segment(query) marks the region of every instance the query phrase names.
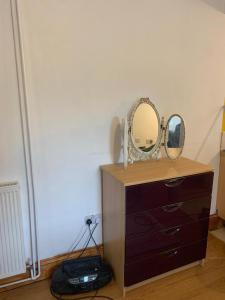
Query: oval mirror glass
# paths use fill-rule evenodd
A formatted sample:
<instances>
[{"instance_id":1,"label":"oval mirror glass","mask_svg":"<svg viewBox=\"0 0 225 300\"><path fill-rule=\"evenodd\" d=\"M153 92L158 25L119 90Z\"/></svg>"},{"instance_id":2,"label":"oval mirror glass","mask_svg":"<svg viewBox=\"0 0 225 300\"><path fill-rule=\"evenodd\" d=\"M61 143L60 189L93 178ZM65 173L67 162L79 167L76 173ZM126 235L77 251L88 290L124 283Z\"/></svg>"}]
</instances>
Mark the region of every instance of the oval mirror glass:
<instances>
[{"instance_id":1,"label":"oval mirror glass","mask_svg":"<svg viewBox=\"0 0 225 300\"><path fill-rule=\"evenodd\" d=\"M183 150L185 137L185 127L184 122L181 116L174 114L169 119L167 123L165 139L165 146L166 152L169 158L174 159L178 158L181 154Z\"/></svg>"},{"instance_id":2,"label":"oval mirror glass","mask_svg":"<svg viewBox=\"0 0 225 300\"><path fill-rule=\"evenodd\" d=\"M157 147L159 142L160 132L160 119L158 113L153 105L149 100L149 104L144 102L139 104L134 112L132 122L131 130L131 134L134 146L141 152L149 153L153 153Z\"/></svg>"}]
</instances>

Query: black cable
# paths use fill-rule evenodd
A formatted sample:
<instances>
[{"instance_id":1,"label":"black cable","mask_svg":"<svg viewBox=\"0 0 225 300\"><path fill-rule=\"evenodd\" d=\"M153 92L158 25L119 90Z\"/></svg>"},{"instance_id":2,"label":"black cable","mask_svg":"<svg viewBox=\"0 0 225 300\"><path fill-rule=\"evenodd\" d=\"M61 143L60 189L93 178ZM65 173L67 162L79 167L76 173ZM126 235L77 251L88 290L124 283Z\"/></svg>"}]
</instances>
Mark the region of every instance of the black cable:
<instances>
[{"instance_id":1,"label":"black cable","mask_svg":"<svg viewBox=\"0 0 225 300\"><path fill-rule=\"evenodd\" d=\"M72 245L72 247L70 247L71 249L72 250L68 252L70 252L76 249L77 246L82 240L87 231L87 228L86 228L79 240L78 239L79 238L76 239ZM76 244L77 239L78 240L78 242Z\"/></svg>"},{"instance_id":2,"label":"black cable","mask_svg":"<svg viewBox=\"0 0 225 300\"><path fill-rule=\"evenodd\" d=\"M86 250L90 242L91 238L91 237L93 234L98 224L95 224L93 229L92 230L91 234L88 239L84 248L80 254L77 258L80 258Z\"/></svg>"},{"instance_id":3,"label":"black cable","mask_svg":"<svg viewBox=\"0 0 225 300\"><path fill-rule=\"evenodd\" d=\"M73 298L67 298L60 296L56 295L52 290L51 288L50 292L51 291L52 296L56 298L58 300L80 300L87 299L92 300L93 298L93 300L97 298L109 300L114 300L114 299L108 296L101 295L97 295L98 291L98 290L96 291L94 295L90 296L84 296Z\"/></svg>"},{"instance_id":4,"label":"black cable","mask_svg":"<svg viewBox=\"0 0 225 300\"><path fill-rule=\"evenodd\" d=\"M61 295L58 295L53 292L52 288L50 288L51 294L52 296L58 300L84 300L86 299L93 300L97 298L102 299L110 300L114 300L114 299L108 296L101 295L97 295L98 291L97 289L95 293L93 296L84 296L73 298L66 298ZM80 258L86 250L89 244L91 239L92 239L95 245L96 249L100 256L101 256L101 254L98 246L93 236L93 234L98 225L99 224L95 224L93 229L91 231L90 224L86 224L88 225L89 233L90 234L89 237L86 242L84 248L80 254L77 258ZM83 237L86 232L86 230L82 237L83 239ZM79 241L80 243L80 240Z\"/></svg>"},{"instance_id":5,"label":"black cable","mask_svg":"<svg viewBox=\"0 0 225 300\"><path fill-rule=\"evenodd\" d=\"M67 261L77 247L81 241L84 237L87 231L87 228L82 235L79 240L75 245L68 254L66 258ZM74 246L74 243L73 244Z\"/></svg>"},{"instance_id":6,"label":"black cable","mask_svg":"<svg viewBox=\"0 0 225 300\"><path fill-rule=\"evenodd\" d=\"M88 225L89 233L93 242L94 242L96 249L99 255L101 256L101 253L99 247L96 242L93 236L94 231L92 234L91 229L89 223ZM96 225L98 225L97 223Z\"/></svg>"},{"instance_id":7,"label":"black cable","mask_svg":"<svg viewBox=\"0 0 225 300\"><path fill-rule=\"evenodd\" d=\"M77 259L81 257L86 250L88 246L91 239L91 237L93 234L98 224L95 224L95 225L92 231L91 231L89 236L87 240L84 245L85 245L81 253L75 258L73 259ZM69 254L64 262L63 262L63 266L63 270L65 273L64 265L65 265L64 263L65 262L68 260L68 256L72 255L71 254L70 252ZM85 232L86 234L86 231Z\"/></svg>"},{"instance_id":8,"label":"black cable","mask_svg":"<svg viewBox=\"0 0 225 300\"><path fill-rule=\"evenodd\" d=\"M71 298L66 298L60 295L55 294L52 289L50 289L51 293L51 295L57 299L58 300L78 300L87 299L91 300L95 298L95 297L99 297L97 296L98 290L96 290L94 295L90 296L84 296L73 298L69 297Z\"/></svg>"},{"instance_id":9,"label":"black cable","mask_svg":"<svg viewBox=\"0 0 225 300\"><path fill-rule=\"evenodd\" d=\"M77 235L77 236L74 240L70 247L69 246L68 252L70 252L73 247L73 246L77 241L82 233L84 228L84 224L81 228L81 229Z\"/></svg>"}]
</instances>

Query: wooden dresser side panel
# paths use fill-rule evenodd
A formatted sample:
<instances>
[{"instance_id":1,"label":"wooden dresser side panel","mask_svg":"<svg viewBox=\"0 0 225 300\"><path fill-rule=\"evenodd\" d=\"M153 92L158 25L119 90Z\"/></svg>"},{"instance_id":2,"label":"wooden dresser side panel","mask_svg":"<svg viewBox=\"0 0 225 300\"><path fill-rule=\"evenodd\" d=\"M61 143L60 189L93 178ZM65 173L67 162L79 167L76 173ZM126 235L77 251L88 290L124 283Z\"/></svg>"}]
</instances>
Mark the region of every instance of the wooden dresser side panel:
<instances>
[{"instance_id":1,"label":"wooden dresser side panel","mask_svg":"<svg viewBox=\"0 0 225 300\"><path fill-rule=\"evenodd\" d=\"M125 188L122 184L109 174L103 171L102 174L102 191L103 199L102 197L103 219L103 233L104 253L104 257L106 261L110 263L113 269L114 273L115 280L118 285L119 289L123 292L124 284L124 267L125 231Z\"/></svg>"}]
</instances>

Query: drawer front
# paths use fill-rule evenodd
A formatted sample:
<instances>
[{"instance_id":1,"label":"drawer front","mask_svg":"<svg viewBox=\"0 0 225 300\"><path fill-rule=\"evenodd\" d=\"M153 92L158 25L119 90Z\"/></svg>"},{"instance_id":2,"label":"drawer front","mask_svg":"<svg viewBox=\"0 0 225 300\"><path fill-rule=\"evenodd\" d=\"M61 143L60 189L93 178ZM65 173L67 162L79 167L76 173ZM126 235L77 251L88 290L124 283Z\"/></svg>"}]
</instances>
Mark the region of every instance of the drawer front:
<instances>
[{"instance_id":1,"label":"drawer front","mask_svg":"<svg viewBox=\"0 0 225 300\"><path fill-rule=\"evenodd\" d=\"M206 254L207 239L183 248L178 248L165 252L159 254L159 255L151 257L146 257L138 261L125 265L125 272L124 274L125 286L129 286L134 284L164 273L174 269L204 258Z\"/></svg>"},{"instance_id":2,"label":"drawer front","mask_svg":"<svg viewBox=\"0 0 225 300\"><path fill-rule=\"evenodd\" d=\"M126 216L126 239L132 238L151 231L159 231L177 226L200 221L201 219L208 218L209 216L211 200L211 197L206 197L173 204L168 205L161 207L145 211L140 212Z\"/></svg>"},{"instance_id":3,"label":"drawer front","mask_svg":"<svg viewBox=\"0 0 225 300\"><path fill-rule=\"evenodd\" d=\"M209 218L197 222L158 231L154 231L150 230L133 238L126 238L125 247L125 258L126 264L131 262L137 257L148 254L153 256L165 251L176 248L191 244L207 238L208 232L208 228Z\"/></svg>"},{"instance_id":4,"label":"drawer front","mask_svg":"<svg viewBox=\"0 0 225 300\"><path fill-rule=\"evenodd\" d=\"M186 177L182 178L177 178L169 180L131 186L126 188L126 214L134 213L134 212L146 210L158 207L177 202L190 200L195 198L207 196L211 196L213 179L213 172L210 172Z\"/></svg>"}]
</instances>

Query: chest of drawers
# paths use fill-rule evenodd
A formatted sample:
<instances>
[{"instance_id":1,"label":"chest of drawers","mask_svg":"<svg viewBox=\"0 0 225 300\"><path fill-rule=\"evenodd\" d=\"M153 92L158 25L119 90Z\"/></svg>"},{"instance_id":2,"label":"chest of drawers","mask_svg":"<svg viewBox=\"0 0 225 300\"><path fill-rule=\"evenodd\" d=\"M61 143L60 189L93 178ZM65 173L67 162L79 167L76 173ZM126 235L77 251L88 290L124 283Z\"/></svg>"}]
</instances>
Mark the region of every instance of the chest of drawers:
<instances>
[{"instance_id":1,"label":"chest of drawers","mask_svg":"<svg viewBox=\"0 0 225 300\"><path fill-rule=\"evenodd\" d=\"M176 161L165 159L159 161L139 162L124 169L122 165L108 165L102 167L103 213L103 231L104 253L105 258L113 267L116 282L122 291L160 275L168 272L204 259L206 252L209 216L213 178L213 173L211 167L183 158Z\"/></svg>"}]
</instances>

